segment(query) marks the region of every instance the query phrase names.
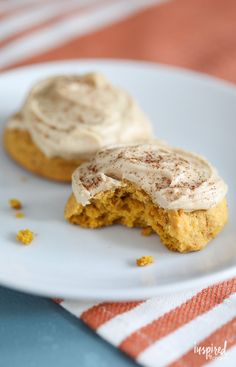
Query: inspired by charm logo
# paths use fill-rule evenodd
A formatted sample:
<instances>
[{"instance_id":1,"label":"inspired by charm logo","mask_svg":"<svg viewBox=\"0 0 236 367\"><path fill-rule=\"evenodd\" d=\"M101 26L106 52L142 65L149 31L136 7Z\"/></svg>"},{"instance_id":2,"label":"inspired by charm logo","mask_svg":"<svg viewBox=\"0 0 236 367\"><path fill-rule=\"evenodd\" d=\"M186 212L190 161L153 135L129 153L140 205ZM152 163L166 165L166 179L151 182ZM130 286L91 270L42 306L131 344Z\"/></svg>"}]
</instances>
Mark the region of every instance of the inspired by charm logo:
<instances>
[{"instance_id":1,"label":"inspired by charm logo","mask_svg":"<svg viewBox=\"0 0 236 367\"><path fill-rule=\"evenodd\" d=\"M195 342L194 347L194 354L203 355L205 356L206 360L212 360L216 358L216 357L223 356L226 354L227 345L227 341L225 340L223 345L219 346L212 344L208 346L198 346Z\"/></svg>"}]
</instances>

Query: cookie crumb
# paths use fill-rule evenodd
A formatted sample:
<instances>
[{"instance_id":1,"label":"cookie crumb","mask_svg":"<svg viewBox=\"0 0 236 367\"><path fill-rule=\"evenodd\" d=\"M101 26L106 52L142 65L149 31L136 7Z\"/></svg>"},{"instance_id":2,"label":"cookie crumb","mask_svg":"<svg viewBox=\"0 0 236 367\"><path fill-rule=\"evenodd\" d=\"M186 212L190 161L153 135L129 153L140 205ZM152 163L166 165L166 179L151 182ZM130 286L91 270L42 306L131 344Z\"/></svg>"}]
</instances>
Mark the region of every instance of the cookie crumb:
<instances>
[{"instance_id":1,"label":"cookie crumb","mask_svg":"<svg viewBox=\"0 0 236 367\"><path fill-rule=\"evenodd\" d=\"M15 198L13 198L9 200L9 205L10 205L12 209L21 209L22 207L22 203L20 202L21 201Z\"/></svg>"},{"instance_id":2,"label":"cookie crumb","mask_svg":"<svg viewBox=\"0 0 236 367\"><path fill-rule=\"evenodd\" d=\"M28 245L33 241L34 237L34 233L28 229L24 229L26 230L22 230L18 231L16 238L16 240L20 242L25 245Z\"/></svg>"},{"instance_id":3,"label":"cookie crumb","mask_svg":"<svg viewBox=\"0 0 236 367\"><path fill-rule=\"evenodd\" d=\"M154 257L152 256L142 256L142 257L136 260L136 262L137 266L141 267L144 266L149 265L153 263L154 263Z\"/></svg>"},{"instance_id":4,"label":"cookie crumb","mask_svg":"<svg viewBox=\"0 0 236 367\"><path fill-rule=\"evenodd\" d=\"M16 218L24 218L25 216L23 212L17 212L15 215Z\"/></svg>"},{"instance_id":5,"label":"cookie crumb","mask_svg":"<svg viewBox=\"0 0 236 367\"><path fill-rule=\"evenodd\" d=\"M151 227L146 227L141 230L141 235L144 236L150 236L151 235L153 231Z\"/></svg>"}]
</instances>

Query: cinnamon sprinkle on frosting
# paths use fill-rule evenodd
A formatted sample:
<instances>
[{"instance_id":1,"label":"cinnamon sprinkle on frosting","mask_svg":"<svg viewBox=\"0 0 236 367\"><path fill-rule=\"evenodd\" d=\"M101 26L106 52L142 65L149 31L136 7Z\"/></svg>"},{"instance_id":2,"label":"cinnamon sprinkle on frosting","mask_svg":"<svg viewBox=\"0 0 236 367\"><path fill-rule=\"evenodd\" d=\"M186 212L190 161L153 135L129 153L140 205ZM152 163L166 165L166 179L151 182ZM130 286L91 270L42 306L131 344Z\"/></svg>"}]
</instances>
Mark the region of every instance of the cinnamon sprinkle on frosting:
<instances>
[{"instance_id":1,"label":"cinnamon sprinkle on frosting","mask_svg":"<svg viewBox=\"0 0 236 367\"><path fill-rule=\"evenodd\" d=\"M134 99L125 91L115 86L99 73L91 73L82 75L64 75L54 76L36 83L31 90L21 110L10 118L7 125L8 129L16 129L27 130L34 142L47 157L61 157L65 159L89 158L99 150L113 144L125 144L148 141L152 136L152 130L149 120L141 110Z\"/></svg>"},{"instance_id":2,"label":"cinnamon sprinkle on frosting","mask_svg":"<svg viewBox=\"0 0 236 367\"><path fill-rule=\"evenodd\" d=\"M77 201L84 206L90 203L91 199L98 193L124 185L126 180L134 183L148 194L152 199L153 203L158 205L163 208L173 210L183 209L189 211L193 210L208 209L214 206L224 198L227 192L227 186L219 176L215 168L204 158L186 151L169 147L157 141L147 144L143 144L126 146L122 146L106 149L99 151L91 161L80 166L74 173L72 177L72 188Z\"/></svg>"}]
</instances>

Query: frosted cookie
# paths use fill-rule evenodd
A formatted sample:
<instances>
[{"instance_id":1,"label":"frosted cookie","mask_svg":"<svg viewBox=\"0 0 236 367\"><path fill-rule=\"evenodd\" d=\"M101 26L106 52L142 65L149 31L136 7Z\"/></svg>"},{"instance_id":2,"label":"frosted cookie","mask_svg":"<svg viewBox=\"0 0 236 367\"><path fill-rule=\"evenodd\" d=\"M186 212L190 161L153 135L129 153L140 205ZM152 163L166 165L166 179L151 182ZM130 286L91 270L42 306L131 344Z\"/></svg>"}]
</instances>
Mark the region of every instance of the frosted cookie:
<instances>
[{"instance_id":1,"label":"frosted cookie","mask_svg":"<svg viewBox=\"0 0 236 367\"><path fill-rule=\"evenodd\" d=\"M74 173L72 177L72 188L73 192L68 201L65 210L65 217L70 223L77 224L83 227L94 228L120 223L129 227L138 227L149 228L160 236L161 241L171 250L182 252L196 251L201 249L222 230L227 221L228 213L226 200L227 186L219 176L215 168L203 158L192 153L152 143L102 150L88 163L81 165Z\"/></svg>"},{"instance_id":2,"label":"frosted cookie","mask_svg":"<svg viewBox=\"0 0 236 367\"><path fill-rule=\"evenodd\" d=\"M10 118L6 126L4 137L5 146L7 151L13 159L32 172L51 179L62 181L71 181L71 174L80 164L87 161L99 150L110 145L125 144L149 140L152 135L151 127L147 118L130 95L124 91L112 85L104 76L94 73L82 75L57 76L38 82L31 90L21 110Z\"/></svg>"}]
</instances>

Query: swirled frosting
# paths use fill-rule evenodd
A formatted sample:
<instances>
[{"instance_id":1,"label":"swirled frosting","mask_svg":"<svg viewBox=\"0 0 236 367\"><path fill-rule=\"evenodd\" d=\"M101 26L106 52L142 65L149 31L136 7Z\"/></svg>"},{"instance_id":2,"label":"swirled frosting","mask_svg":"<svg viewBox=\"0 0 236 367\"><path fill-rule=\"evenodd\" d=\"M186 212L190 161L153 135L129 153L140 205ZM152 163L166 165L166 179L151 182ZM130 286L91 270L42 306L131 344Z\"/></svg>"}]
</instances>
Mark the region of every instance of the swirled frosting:
<instances>
[{"instance_id":1,"label":"swirled frosting","mask_svg":"<svg viewBox=\"0 0 236 367\"><path fill-rule=\"evenodd\" d=\"M124 185L127 180L136 184L150 196L153 202L163 208L176 210L181 209L188 211L203 209L208 209L214 206L224 198L227 192L227 186L219 176L215 168L204 158L189 152L163 145L158 142L154 142L150 144L144 144L129 146L116 147L100 151L96 155L91 161L82 165L73 173L72 180L72 189L78 203L84 206L90 203L90 200L98 193Z\"/></svg>"},{"instance_id":2,"label":"swirled frosting","mask_svg":"<svg viewBox=\"0 0 236 367\"><path fill-rule=\"evenodd\" d=\"M7 128L28 130L34 142L46 156L51 157L58 156L67 159L88 158L101 148L116 144L123 144L144 141L152 136L151 126L147 118L130 95L126 92L114 86L102 75L95 73L81 75L55 76L39 82L33 87L28 96L21 111L13 116L8 123Z\"/></svg>"}]
</instances>

